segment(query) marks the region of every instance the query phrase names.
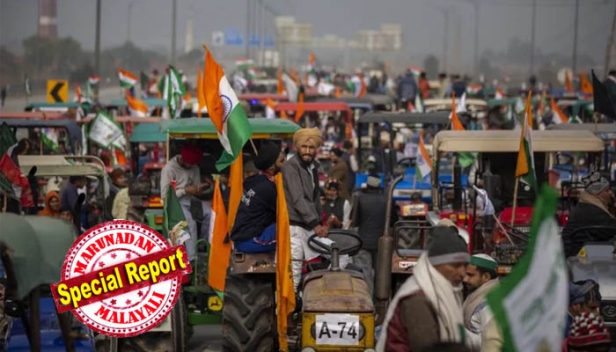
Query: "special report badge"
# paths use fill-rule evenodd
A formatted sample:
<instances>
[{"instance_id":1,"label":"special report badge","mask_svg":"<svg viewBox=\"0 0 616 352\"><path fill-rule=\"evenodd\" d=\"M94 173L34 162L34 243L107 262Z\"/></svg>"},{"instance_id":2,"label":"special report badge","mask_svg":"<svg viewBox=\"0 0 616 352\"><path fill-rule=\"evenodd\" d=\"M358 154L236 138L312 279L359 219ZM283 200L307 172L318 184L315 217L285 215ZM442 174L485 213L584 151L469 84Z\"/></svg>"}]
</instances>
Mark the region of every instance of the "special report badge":
<instances>
[{"instance_id":1,"label":"special report badge","mask_svg":"<svg viewBox=\"0 0 616 352\"><path fill-rule=\"evenodd\" d=\"M51 285L52 293L59 313L70 311L84 324L94 331L108 336L124 338L138 335L146 332L162 323L172 310L180 295L183 276L192 272L184 245L171 247L168 241L154 230L142 224L124 220L117 220L101 224L89 230L78 238L67 254L62 270L62 277L60 282Z\"/></svg>"}]
</instances>

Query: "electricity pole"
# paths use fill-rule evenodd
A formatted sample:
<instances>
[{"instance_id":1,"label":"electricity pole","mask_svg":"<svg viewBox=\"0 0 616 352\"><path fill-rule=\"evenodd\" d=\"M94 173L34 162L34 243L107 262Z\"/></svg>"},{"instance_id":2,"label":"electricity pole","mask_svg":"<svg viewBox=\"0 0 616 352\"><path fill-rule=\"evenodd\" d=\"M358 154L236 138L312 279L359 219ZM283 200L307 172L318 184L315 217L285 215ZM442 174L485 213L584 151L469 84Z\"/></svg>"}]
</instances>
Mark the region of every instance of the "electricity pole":
<instances>
[{"instance_id":1,"label":"electricity pole","mask_svg":"<svg viewBox=\"0 0 616 352\"><path fill-rule=\"evenodd\" d=\"M101 0L97 0L96 5L96 22L95 55L95 74L100 77L101 75L100 57L101 53ZM99 91L100 83L95 85L94 86L94 94L97 100L99 99L98 94L99 96Z\"/></svg>"},{"instance_id":2,"label":"electricity pole","mask_svg":"<svg viewBox=\"0 0 616 352\"><path fill-rule=\"evenodd\" d=\"M171 0L173 1L172 12L172 23L171 54L171 65L175 65L176 53L176 24L177 0Z\"/></svg>"},{"instance_id":3,"label":"electricity pole","mask_svg":"<svg viewBox=\"0 0 616 352\"><path fill-rule=\"evenodd\" d=\"M246 24L245 47L245 58L247 59L249 56L249 49L250 51L249 43L249 39L251 32L251 0L246 0L247 2L247 7L246 11L247 15Z\"/></svg>"},{"instance_id":4,"label":"electricity pole","mask_svg":"<svg viewBox=\"0 0 616 352\"><path fill-rule=\"evenodd\" d=\"M609 37L606 53L604 67L604 77L607 78L610 67L611 61L615 58L611 56L616 52L616 45L614 42L616 39L616 8L615 8L611 31Z\"/></svg>"},{"instance_id":5,"label":"electricity pole","mask_svg":"<svg viewBox=\"0 0 616 352\"><path fill-rule=\"evenodd\" d=\"M576 5L575 3L576 9L575 8L574 27L574 37L573 50L572 65L572 69L574 76L577 71L577 53L578 31L579 9L579 0L576 0Z\"/></svg>"}]
</instances>

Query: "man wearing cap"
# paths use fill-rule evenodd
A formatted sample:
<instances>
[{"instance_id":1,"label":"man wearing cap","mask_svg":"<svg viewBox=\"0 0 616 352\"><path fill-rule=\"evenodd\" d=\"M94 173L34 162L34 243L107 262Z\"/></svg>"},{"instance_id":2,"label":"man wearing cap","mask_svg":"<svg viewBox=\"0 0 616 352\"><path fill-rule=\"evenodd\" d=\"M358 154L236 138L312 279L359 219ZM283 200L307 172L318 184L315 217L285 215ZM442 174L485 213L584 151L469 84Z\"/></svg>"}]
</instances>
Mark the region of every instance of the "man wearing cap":
<instances>
[{"instance_id":1,"label":"man wearing cap","mask_svg":"<svg viewBox=\"0 0 616 352\"><path fill-rule=\"evenodd\" d=\"M589 237L594 241L609 241L613 239L616 231L616 219L609 209L613 202L613 193L609 181L598 172L592 172L591 174L583 178L584 190L579 198L579 202L575 208L571 211L568 221L562 232L562 237L564 245L565 257L576 256ZM590 226L597 226L608 227L605 229L592 229L584 231L577 231L581 228Z\"/></svg>"},{"instance_id":2,"label":"man wearing cap","mask_svg":"<svg viewBox=\"0 0 616 352\"><path fill-rule=\"evenodd\" d=\"M575 317L585 312L591 312L599 314L599 311L602 297L600 293L600 287L598 283L590 279L588 280L572 282L569 285L569 305L567 313L567 325L565 331L565 336L569 335L570 326Z\"/></svg>"},{"instance_id":3,"label":"man wearing cap","mask_svg":"<svg viewBox=\"0 0 616 352\"><path fill-rule=\"evenodd\" d=\"M472 256L469 264L466 268L466 274L464 278L464 286L469 294L463 304L463 313L465 326L468 331L469 341L474 351L479 351L482 345L481 334L484 329L492 318L492 314L485 299L486 294L495 286L498 284L497 263L493 258L485 254L478 254Z\"/></svg>"},{"instance_id":4,"label":"man wearing cap","mask_svg":"<svg viewBox=\"0 0 616 352\"><path fill-rule=\"evenodd\" d=\"M175 192L182 207L183 212L189 226L190 238L186 243L186 250L190 261L195 259L195 245L198 234L196 221L193 218L191 211L191 201L201 204L204 217L201 228L201 238L208 238L209 227L211 208L210 202L202 201L195 197L206 188L201 183L201 176L198 164L201 161L203 154L199 147L191 144L185 144L182 148L180 154L170 159L161 171L161 194L164 202L170 182L175 181Z\"/></svg>"},{"instance_id":5,"label":"man wearing cap","mask_svg":"<svg viewBox=\"0 0 616 352\"><path fill-rule=\"evenodd\" d=\"M272 142L267 141L262 143L253 164L261 172L245 179L243 184L244 192L237 214L235 223L231 233L231 238L234 242L236 251L255 253L275 251L276 247L276 227L277 193L274 176L279 172L285 160L286 155L282 153L280 147Z\"/></svg>"},{"instance_id":6,"label":"man wearing cap","mask_svg":"<svg viewBox=\"0 0 616 352\"><path fill-rule=\"evenodd\" d=\"M320 193L318 177L318 164L315 160L317 148L322 144L322 138L319 129L315 128L303 128L294 133L293 142L297 151L295 155L286 161L282 167L285 194L290 222L291 248L293 277L295 292L298 292L301 276L303 261L315 258L320 255L308 247L308 240L313 233L321 237L326 237L328 232L327 227L321 225L322 212L320 200ZM341 267L345 266L341 257Z\"/></svg>"},{"instance_id":7,"label":"man wearing cap","mask_svg":"<svg viewBox=\"0 0 616 352\"><path fill-rule=\"evenodd\" d=\"M381 331L376 350L392 352L402 351L409 352L422 351L426 348L438 342L464 342L466 338L462 308L462 285L465 273L465 267L470 259L467 249L467 244L455 227L447 226L436 226L430 229L427 249L420 257L413 270L413 274L399 289L390 303Z\"/></svg>"}]
</instances>

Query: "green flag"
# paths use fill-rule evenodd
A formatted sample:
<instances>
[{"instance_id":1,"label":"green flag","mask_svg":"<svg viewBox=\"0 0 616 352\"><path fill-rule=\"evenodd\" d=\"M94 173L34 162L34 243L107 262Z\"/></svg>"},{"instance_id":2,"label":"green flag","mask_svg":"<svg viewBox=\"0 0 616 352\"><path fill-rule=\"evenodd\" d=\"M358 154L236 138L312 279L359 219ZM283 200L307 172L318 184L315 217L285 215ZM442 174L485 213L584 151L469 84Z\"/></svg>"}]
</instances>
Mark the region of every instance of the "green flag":
<instances>
[{"instance_id":1,"label":"green flag","mask_svg":"<svg viewBox=\"0 0 616 352\"><path fill-rule=\"evenodd\" d=\"M556 212L558 199L557 193L548 186L544 186L539 194L534 210L528 247L525 253L506 278L486 296L487 302L494 315L495 320L500 327L504 338L503 351L512 352L540 351L539 346L548 346L550 351L560 351L565 330L569 295L568 278L563 248L558 229L554 216Z\"/></svg>"},{"instance_id":2,"label":"green flag","mask_svg":"<svg viewBox=\"0 0 616 352\"><path fill-rule=\"evenodd\" d=\"M186 220L180 203L173 186L169 185L163 199L164 200L163 217L163 225L162 234L171 241L172 245L177 245L186 241L191 236L188 232L188 224Z\"/></svg>"}]
</instances>

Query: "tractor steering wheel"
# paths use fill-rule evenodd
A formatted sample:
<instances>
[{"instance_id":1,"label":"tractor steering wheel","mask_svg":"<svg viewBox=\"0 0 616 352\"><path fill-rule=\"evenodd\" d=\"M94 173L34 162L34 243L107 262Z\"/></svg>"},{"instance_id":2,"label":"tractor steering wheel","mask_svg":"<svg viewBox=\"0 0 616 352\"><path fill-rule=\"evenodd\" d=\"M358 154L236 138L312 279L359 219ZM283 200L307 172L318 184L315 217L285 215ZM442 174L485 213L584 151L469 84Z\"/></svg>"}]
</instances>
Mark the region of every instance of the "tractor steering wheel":
<instances>
[{"instance_id":1,"label":"tractor steering wheel","mask_svg":"<svg viewBox=\"0 0 616 352\"><path fill-rule=\"evenodd\" d=\"M408 164L409 166L407 167L415 167L416 165L416 158L414 157L406 157L397 161L397 165L404 165Z\"/></svg>"},{"instance_id":2,"label":"tractor steering wheel","mask_svg":"<svg viewBox=\"0 0 616 352\"><path fill-rule=\"evenodd\" d=\"M337 245L339 251L339 255L355 255L362 247L362 242L356 231L341 229L331 229L326 238L332 241L332 244L327 244L319 240L320 237L315 234L311 235L308 240L308 246L316 252L322 255L331 255L333 244Z\"/></svg>"}]
</instances>

